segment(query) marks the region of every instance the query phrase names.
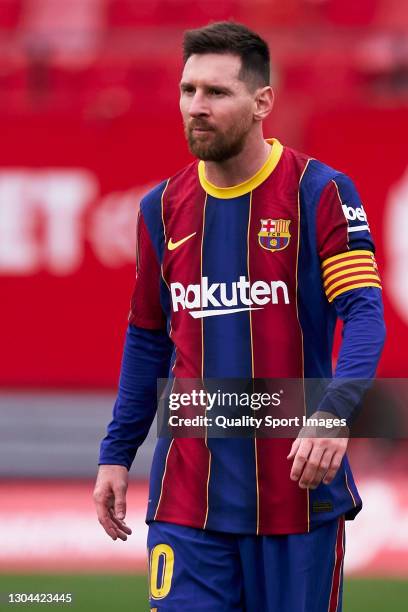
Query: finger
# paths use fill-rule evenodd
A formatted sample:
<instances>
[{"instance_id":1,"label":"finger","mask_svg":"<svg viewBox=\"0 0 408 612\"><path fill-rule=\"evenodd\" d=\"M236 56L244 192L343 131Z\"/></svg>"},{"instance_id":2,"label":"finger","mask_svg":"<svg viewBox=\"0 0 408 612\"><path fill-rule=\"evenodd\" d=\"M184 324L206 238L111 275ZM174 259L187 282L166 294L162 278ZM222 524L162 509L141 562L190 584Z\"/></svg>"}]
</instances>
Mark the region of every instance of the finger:
<instances>
[{"instance_id":1,"label":"finger","mask_svg":"<svg viewBox=\"0 0 408 612\"><path fill-rule=\"evenodd\" d=\"M118 519L115 517L111 517L112 520L116 527L121 530L125 532L129 535L131 535L132 531L130 527L125 523L119 519Z\"/></svg>"},{"instance_id":2,"label":"finger","mask_svg":"<svg viewBox=\"0 0 408 612\"><path fill-rule=\"evenodd\" d=\"M115 525L108 514L103 514L99 515L98 513L98 518L99 522L102 526L107 534L114 540L116 540L118 536L117 529Z\"/></svg>"},{"instance_id":3,"label":"finger","mask_svg":"<svg viewBox=\"0 0 408 612\"><path fill-rule=\"evenodd\" d=\"M301 477L299 481L299 486L302 488L306 488L310 487L316 476L318 471L321 459L323 455L325 449L318 441L314 441L312 449L303 470Z\"/></svg>"},{"instance_id":4,"label":"finger","mask_svg":"<svg viewBox=\"0 0 408 612\"><path fill-rule=\"evenodd\" d=\"M287 457L287 459L292 459L296 453L298 449L301 442L301 440L300 438L296 438L293 443L290 451Z\"/></svg>"},{"instance_id":5,"label":"finger","mask_svg":"<svg viewBox=\"0 0 408 612\"><path fill-rule=\"evenodd\" d=\"M122 520L117 518L113 511L113 509L110 509L110 517L113 522L115 525L117 527L129 535L131 535L132 531L130 527Z\"/></svg>"},{"instance_id":6,"label":"finger","mask_svg":"<svg viewBox=\"0 0 408 612\"><path fill-rule=\"evenodd\" d=\"M112 489L110 485L104 487L96 486L93 495L98 519L107 534L114 540L119 539L126 540L129 529L127 526L122 524L121 519L116 517L119 522L112 520L115 513L114 509L116 499L119 503L118 510L119 513L126 511L126 505L125 498L127 486L122 483Z\"/></svg>"},{"instance_id":7,"label":"finger","mask_svg":"<svg viewBox=\"0 0 408 612\"><path fill-rule=\"evenodd\" d=\"M341 464L342 459L344 454L343 452L336 452L333 456L328 470L327 471L326 475L324 476L323 483L326 484L330 484L334 478Z\"/></svg>"},{"instance_id":8,"label":"finger","mask_svg":"<svg viewBox=\"0 0 408 612\"><path fill-rule=\"evenodd\" d=\"M325 449L321 458L319 466L316 472L314 477L310 483L309 486L310 489L314 489L321 484L322 480L326 474L326 473L329 468L331 460L333 453L327 449Z\"/></svg>"},{"instance_id":9,"label":"finger","mask_svg":"<svg viewBox=\"0 0 408 612\"><path fill-rule=\"evenodd\" d=\"M126 541L128 536L127 535L126 533L121 530L117 528L116 527L116 531L117 537L123 541Z\"/></svg>"},{"instance_id":10,"label":"finger","mask_svg":"<svg viewBox=\"0 0 408 612\"><path fill-rule=\"evenodd\" d=\"M118 519L112 518L112 521L116 530L119 531L121 531L126 534L131 536L132 532L131 528L126 525L125 523L121 523Z\"/></svg>"},{"instance_id":11,"label":"finger","mask_svg":"<svg viewBox=\"0 0 408 612\"><path fill-rule=\"evenodd\" d=\"M105 494L98 492L94 494L94 499L97 516L99 522L110 537L115 540L117 539L117 534L116 527L112 521L110 515L110 509L113 502L112 494Z\"/></svg>"},{"instance_id":12,"label":"finger","mask_svg":"<svg viewBox=\"0 0 408 612\"><path fill-rule=\"evenodd\" d=\"M126 513L126 486L119 486L114 489L114 513L118 519L124 520Z\"/></svg>"},{"instance_id":13,"label":"finger","mask_svg":"<svg viewBox=\"0 0 408 612\"><path fill-rule=\"evenodd\" d=\"M297 481L299 478L303 470L305 464L311 451L313 445L310 439L304 438L301 442L295 454L290 476L291 480Z\"/></svg>"},{"instance_id":14,"label":"finger","mask_svg":"<svg viewBox=\"0 0 408 612\"><path fill-rule=\"evenodd\" d=\"M107 514L99 518L99 521L105 530L108 535L114 540L119 539L126 541L129 529L126 525L126 529L122 526L118 526L113 520L109 514Z\"/></svg>"}]
</instances>

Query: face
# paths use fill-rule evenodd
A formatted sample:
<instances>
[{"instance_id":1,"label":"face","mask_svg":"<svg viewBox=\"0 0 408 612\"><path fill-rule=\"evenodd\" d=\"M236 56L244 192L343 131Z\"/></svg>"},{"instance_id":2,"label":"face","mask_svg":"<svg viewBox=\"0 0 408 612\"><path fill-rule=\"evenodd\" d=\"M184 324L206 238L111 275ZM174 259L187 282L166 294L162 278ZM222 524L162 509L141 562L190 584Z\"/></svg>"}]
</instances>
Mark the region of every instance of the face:
<instances>
[{"instance_id":1,"label":"face","mask_svg":"<svg viewBox=\"0 0 408 612\"><path fill-rule=\"evenodd\" d=\"M241 58L228 54L193 54L187 61L184 67L180 85L180 108L183 119L185 133L191 153L202 160L220 162L229 159L242 151L249 133L254 124L254 115L255 93L250 92L245 82L238 77L241 66Z\"/></svg>"}]
</instances>

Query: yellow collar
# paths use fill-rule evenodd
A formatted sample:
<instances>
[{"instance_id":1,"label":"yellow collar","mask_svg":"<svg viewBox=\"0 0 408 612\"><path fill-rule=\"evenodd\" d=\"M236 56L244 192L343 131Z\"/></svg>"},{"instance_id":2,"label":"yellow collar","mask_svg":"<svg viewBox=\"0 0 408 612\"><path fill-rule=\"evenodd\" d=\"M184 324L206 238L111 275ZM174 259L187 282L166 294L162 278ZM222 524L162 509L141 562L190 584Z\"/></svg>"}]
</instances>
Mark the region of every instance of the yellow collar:
<instances>
[{"instance_id":1,"label":"yellow collar","mask_svg":"<svg viewBox=\"0 0 408 612\"><path fill-rule=\"evenodd\" d=\"M265 141L272 145L271 151L267 159L261 168L250 178L240 184L229 187L218 187L208 181L205 175L205 163L201 160L198 165L198 174L201 185L208 194L216 198L227 199L241 196L252 191L268 178L276 167L281 157L283 150L282 144L276 139L272 138Z\"/></svg>"}]
</instances>

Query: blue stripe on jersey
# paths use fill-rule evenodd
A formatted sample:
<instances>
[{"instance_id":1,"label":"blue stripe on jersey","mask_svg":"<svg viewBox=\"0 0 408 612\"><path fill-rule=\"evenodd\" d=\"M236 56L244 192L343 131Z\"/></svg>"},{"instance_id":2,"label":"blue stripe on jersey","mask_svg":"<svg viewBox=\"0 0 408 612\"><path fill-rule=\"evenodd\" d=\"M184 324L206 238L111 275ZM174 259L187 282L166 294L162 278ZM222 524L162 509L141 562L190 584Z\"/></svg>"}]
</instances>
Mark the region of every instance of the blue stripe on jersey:
<instances>
[{"instance_id":1,"label":"blue stripe on jersey","mask_svg":"<svg viewBox=\"0 0 408 612\"><path fill-rule=\"evenodd\" d=\"M154 521L155 514L159 503L163 480L165 471L167 454L172 440L168 438L158 438L156 444L150 473L149 486L149 498L147 508L146 522Z\"/></svg>"},{"instance_id":2,"label":"blue stripe on jersey","mask_svg":"<svg viewBox=\"0 0 408 612\"><path fill-rule=\"evenodd\" d=\"M211 453L211 468L209 486L209 509L206 527L210 529L223 523L229 530L256 530L256 472L254 439L221 439L209 438L207 442ZM209 195L206 204L203 244L202 277L208 277L208 283L226 283L228 288L242 276L248 279L247 256L247 236L250 207L250 194L231 199L217 199ZM249 311L203 318L203 340L204 378L252 378L250 318ZM247 306L239 300L239 291L237 308ZM253 516L253 521L249 525L247 516ZM229 249L233 253L231 257L225 256ZM212 516L217 518L216 524L212 525ZM227 294L227 299L231 298L231 294ZM234 525L230 524L234 516Z\"/></svg>"},{"instance_id":3,"label":"blue stripe on jersey","mask_svg":"<svg viewBox=\"0 0 408 612\"><path fill-rule=\"evenodd\" d=\"M152 241L153 246L160 265L163 260L163 256L165 244L165 240L161 210L161 201L163 193L167 185L168 181L163 181L148 193L141 201L140 208Z\"/></svg>"},{"instance_id":4,"label":"blue stripe on jersey","mask_svg":"<svg viewBox=\"0 0 408 612\"><path fill-rule=\"evenodd\" d=\"M165 245L165 236L162 218L162 200L163 194L168 184L168 180L163 181L153 189L141 200L140 207L144 219L155 251L160 265L162 264L163 260ZM162 277L160 279L160 299L161 305L166 317L167 323L167 333L170 334L171 308L170 292Z\"/></svg>"},{"instance_id":5,"label":"blue stripe on jersey","mask_svg":"<svg viewBox=\"0 0 408 612\"><path fill-rule=\"evenodd\" d=\"M217 283L226 283L227 289L242 276L248 279L247 258L247 237L250 201L250 195L246 195L232 199L217 199L209 195L206 203L202 261L202 277L208 277L208 284ZM250 325L249 312L241 312L204 318L204 376L210 378L222 377L227 378L252 377ZM239 291L238 296L238 308L246 306L239 299ZM209 305L209 309L215 309L220 307ZM232 295L227 292L226 298L231 299ZM231 251L231 257L225 254ZM216 296L220 294L218 289Z\"/></svg>"},{"instance_id":6,"label":"blue stripe on jersey","mask_svg":"<svg viewBox=\"0 0 408 612\"><path fill-rule=\"evenodd\" d=\"M165 314L167 323L166 322L167 332L170 337L171 325L171 298L169 289L167 285L161 276L160 281L160 301L162 309ZM171 365L174 366L173 362Z\"/></svg>"},{"instance_id":7,"label":"blue stripe on jersey","mask_svg":"<svg viewBox=\"0 0 408 612\"><path fill-rule=\"evenodd\" d=\"M337 186L344 213L348 223L349 230L348 237L350 250L354 250L358 249L369 250L375 252L375 248L369 231L367 228L367 221L360 197L351 179L347 176L343 174L336 174L334 180Z\"/></svg>"},{"instance_id":8,"label":"blue stripe on jersey","mask_svg":"<svg viewBox=\"0 0 408 612\"><path fill-rule=\"evenodd\" d=\"M361 509L362 502L355 485L347 455L344 455L341 465L330 485L320 484L315 490L309 490L309 499L310 527L313 529L328 521L333 520L344 513L348 520L353 519ZM323 503L327 505L327 509L323 512L315 507Z\"/></svg>"},{"instance_id":9,"label":"blue stripe on jersey","mask_svg":"<svg viewBox=\"0 0 408 612\"><path fill-rule=\"evenodd\" d=\"M316 282L310 282L310 279L317 278L321 275L321 264L316 247L317 242L316 229L316 218L317 208L322 191L327 184L339 172L315 160L311 160L306 169L300 185L300 237L298 267L298 296L299 320L302 328L304 348L304 378L332 378L331 360L334 328L336 320L336 315L334 307L328 303L322 285Z\"/></svg>"}]
</instances>

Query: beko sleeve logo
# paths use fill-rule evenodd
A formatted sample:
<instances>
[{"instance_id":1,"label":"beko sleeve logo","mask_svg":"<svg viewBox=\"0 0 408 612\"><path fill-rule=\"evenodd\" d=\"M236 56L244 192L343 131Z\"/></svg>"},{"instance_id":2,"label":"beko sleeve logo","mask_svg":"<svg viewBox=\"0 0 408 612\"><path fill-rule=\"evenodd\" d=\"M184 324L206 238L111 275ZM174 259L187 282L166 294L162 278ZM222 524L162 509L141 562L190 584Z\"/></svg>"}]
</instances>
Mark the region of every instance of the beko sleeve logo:
<instances>
[{"instance_id":1,"label":"beko sleeve logo","mask_svg":"<svg viewBox=\"0 0 408 612\"><path fill-rule=\"evenodd\" d=\"M353 223L351 226L349 223L349 232L354 232L358 231L369 230L369 227L366 213L364 209L363 205L357 207L347 204L343 204L342 207L343 212L347 221Z\"/></svg>"}]
</instances>

